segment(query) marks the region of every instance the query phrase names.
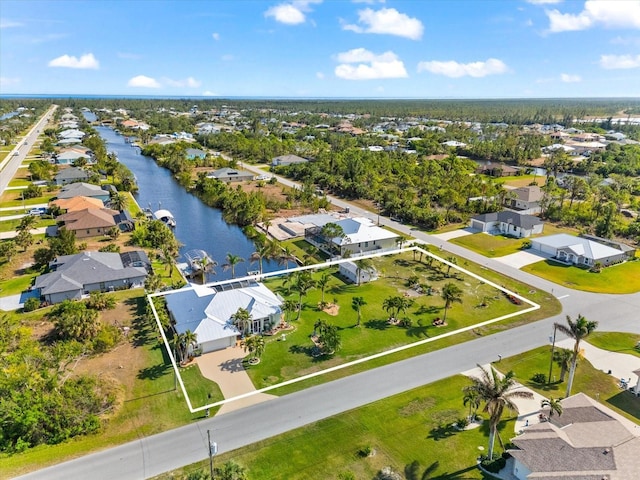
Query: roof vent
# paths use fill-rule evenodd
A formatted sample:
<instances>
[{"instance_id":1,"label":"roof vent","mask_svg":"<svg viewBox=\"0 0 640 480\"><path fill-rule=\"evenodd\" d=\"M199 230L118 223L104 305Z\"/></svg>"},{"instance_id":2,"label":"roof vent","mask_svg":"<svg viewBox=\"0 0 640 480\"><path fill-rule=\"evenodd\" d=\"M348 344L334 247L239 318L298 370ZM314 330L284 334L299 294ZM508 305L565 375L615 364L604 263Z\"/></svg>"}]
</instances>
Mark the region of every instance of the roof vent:
<instances>
[{"instance_id":1,"label":"roof vent","mask_svg":"<svg viewBox=\"0 0 640 480\"><path fill-rule=\"evenodd\" d=\"M609 448L605 448L603 452L604 455L607 455L610 451L610 449ZM605 478L607 477L602 477Z\"/></svg>"}]
</instances>

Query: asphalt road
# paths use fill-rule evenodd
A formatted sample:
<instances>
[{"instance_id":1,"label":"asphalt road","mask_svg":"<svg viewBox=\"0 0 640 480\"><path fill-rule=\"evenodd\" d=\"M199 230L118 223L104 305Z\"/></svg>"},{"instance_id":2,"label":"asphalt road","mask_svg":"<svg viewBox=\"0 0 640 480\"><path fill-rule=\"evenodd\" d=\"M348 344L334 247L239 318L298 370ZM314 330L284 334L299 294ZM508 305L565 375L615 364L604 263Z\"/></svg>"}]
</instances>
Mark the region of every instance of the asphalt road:
<instances>
[{"instance_id":1,"label":"asphalt road","mask_svg":"<svg viewBox=\"0 0 640 480\"><path fill-rule=\"evenodd\" d=\"M39 134L38 132L46 127L47 123L58 106L54 105L40 118L23 139L18 142L18 143L5 159L0 163L0 195L4 192L12 178L13 178L19 167L25 159L31 147L37 139Z\"/></svg>"},{"instance_id":2,"label":"asphalt road","mask_svg":"<svg viewBox=\"0 0 640 480\"><path fill-rule=\"evenodd\" d=\"M555 322L564 322L566 314L574 317L580 313L600 323L599 329L605 331L620 331L640 333L640 294L624 295L607 295L586 293L564 288L425 234L387 219L381 219L383 223L417 238L443 247L444 252L449 251L528 283L538 289L554 293L563 304L563 313L554 317L354 375L212 418L92 454L20 477L25 479L64 480L80 478L103 479L144 479L207 458L207 430L210 429L221 454L308 424L432 382L470 369L477 365L497 360L498 354L507 357L547 344ZM353 213L371 218L377 216L348 204ZM346 203L336 199L331 199L336 205L346 207ZM283 179L283 183L293 184Z\"/></svg>"}]
</instances>

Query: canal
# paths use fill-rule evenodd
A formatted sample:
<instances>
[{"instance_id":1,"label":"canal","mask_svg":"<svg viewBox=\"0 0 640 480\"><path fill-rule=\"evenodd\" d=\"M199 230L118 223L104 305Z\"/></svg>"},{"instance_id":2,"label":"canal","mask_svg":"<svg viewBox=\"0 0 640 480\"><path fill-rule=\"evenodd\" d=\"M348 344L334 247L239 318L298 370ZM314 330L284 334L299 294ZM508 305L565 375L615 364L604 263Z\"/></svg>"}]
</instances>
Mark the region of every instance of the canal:
<instances>
[{"instance_id":1,"label":"canal","mask_svg":"<svg viewBox=\"0 0 640 480\"><path fill-rule=\"evenodd\" d=\"M256 249L252 241L247 238L240 227L225 223L220 210L208 206L195 196L189 193L173 179L170 171L157 165L153 158L141 155L139 149L126 142L124 137L108 127L95 127L99 134L105 140L107 150L116 154L120 162L126 165L134 174L139 188L135 198L142 209L149 207L154 211L160 208L169 210L176 219L175 235L182 245L180 261L185 261L184 252L194 249L205 250L218 264L213 275L208 276L208 281L224 280L231 278L230 270L223 271L222 267L226 262L227 253L239 256L246 260L235 266L236 277L245 275L247 271L258 270L257 263L250 264L249 258ZM275 261L264 261L263 268L265 272L281 269Z\"/></svg>"}]
</instances>

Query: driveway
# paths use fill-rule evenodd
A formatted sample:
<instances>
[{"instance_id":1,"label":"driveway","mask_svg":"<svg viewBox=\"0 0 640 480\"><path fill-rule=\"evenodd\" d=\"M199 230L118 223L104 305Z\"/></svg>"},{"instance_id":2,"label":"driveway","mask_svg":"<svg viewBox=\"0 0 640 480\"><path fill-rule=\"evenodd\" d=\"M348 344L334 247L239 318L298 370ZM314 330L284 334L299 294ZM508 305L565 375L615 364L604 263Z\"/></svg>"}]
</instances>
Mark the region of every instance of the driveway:
<instances>
[{"instance_id":1,"label":"driveway","mask_svg":"<svg viewBox=\"0 0 640 480\"><path fill-rule=\"evenodd\" d=\"M468 228L464 228L442 233L438 234L434 234L431 236L444 241L447 241L451 239L458 238L464 236L470 235L475 233L479 233L479 230L470 228L466 227Z\"/></svg>"},{"instance_id":2,"label":"driveway","mask_svg":"<svg viewBox=\"0 0 640 480\"><path fill-rule=\"evenodd\" d=\"M521 251L511 254L500 257L493 258L497 261L505 264L514 268L519 269L523 267L540 261L550 257L538 251L526 250L528 251Z\"/></svg>"},{"instance_id":3,"label":"driveway","mask_svg":"<svg viewBox=\"0 0 640 480\"><path fill-rule=\"evenodd\" d=\"M255 391L255 387L243 367L242 359L247 355L241 347L230 347L223 350L212 352L196 357L196 361L204 377L217 383L220 388L225 399L232 399L241 395ZM258 403L266 401L277 397L261 393L234 400L224 404L216 415L220 415Z\"/></svg>"}]
</instances>

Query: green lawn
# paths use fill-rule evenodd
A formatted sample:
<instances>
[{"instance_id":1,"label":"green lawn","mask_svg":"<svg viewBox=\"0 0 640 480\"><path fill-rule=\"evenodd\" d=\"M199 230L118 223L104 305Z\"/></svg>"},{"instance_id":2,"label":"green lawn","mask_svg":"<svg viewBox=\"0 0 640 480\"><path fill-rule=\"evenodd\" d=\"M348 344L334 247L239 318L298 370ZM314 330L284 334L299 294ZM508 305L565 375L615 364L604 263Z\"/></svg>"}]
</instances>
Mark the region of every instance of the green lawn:
<instances>
[{"instance_id":1,"label":"green lawn","mask_svg":"<svg viewBox=\"0 0 640 480\"><path fill-rule=\"evenodd\" d=\"M618 385L618 380L614 377L594 368L585 358L578 362L573 386L572 393L582 392L610 407L636 423L640 422L640 403L630 392L621 390ZM546 346L512 357L508 358L494 364L503 373L510 370L515 371L520 377L525 385L546 397L563 398L566 392L566 377L564 383L553 383L549 386L541 386L530 381L531 377L538 372L548 375L550 363L550 346ZM552 378L559 379L560 368L554 363L552 374ZM592 339L591 334L586 340L590 342Z\"/></svg>"},{"instance_id":2,"label":"green lawn","mask_svg":"<svg viewBox=\"0 0 640 480\"><path fill-rule=\"evenodd\" d=\"M174 374L164 347L158 340L157 329L154 323L148 323L142 315L147 301L140 290L128 290L114 293L118 298L126 302L136 313L132 328L133 342L138 346L144 367L138 370L132 387L125 392L121 406L99 434L81 437L59 445L40 446L23 453L10 456L0 455L0 470L3 478L11 478L48 465L61 462L95 450L115 446L144 436L148 436L186 424L203 417L203 413L191 414L185 406L185 401L180 389L174 390ZM223 398L217 385L201 376L198 368L194 366L182 370L181 374L194 407L207 404L207 396L210 392L213 402ZM25 320L30 319L38 323L46 309L28 314L9 313ZM127 369L127 359L123 358L123 366Z\"/></svg>"},{"instance_id":3,"label":"green lawn","mask_svg":"<svg viewBox=\"0 0 640 480\"><path fill-rule=\"evenodd\" d=\"M318 309L322 294L316 287L303 300L304 306L299 322L293 312L288 317L295 330L286 332L286 341L278 341L280 337L267 337L267 345L260 365L249 367L248 371L257 389L398 347L527 308L527 303L516 307L502 293L483 282L462 274L453 275L456 270L452 270L450 279L446 277L447 268L435 260L431 266L412 259L412 253L376 258L376 267L383 277L374 282L358 286L346 283L337 273L337 266L314 274L315 279L325 272L330 273L330 283L325 290L324 301L339 305L339 312L335 316ZM421 283L427 283L435 289L434 294L411 297L415 304L405 312L414 324L408 328L386 324L389 314L383 310L382 303L387 297L402 295L409 291L405 280L411 275L419 275ZM313 357L311 337L314 324L319 318L338 327L343 347L332 356ZM501 324L493 329L489 327L479 328L468 336L463 334L427 344L381 360L385 363L439 348L506 327ZM433 327L432 322L436 317L444 318L444 303L439 293L444 284L451 282L459 286L464 292L462 304L454 304L447 314L447 327ZM287 294L283 289L283 278L265 281L269 288L282 294L285 298L297 301L297 293ZM357 327L357 314L351 306L353 296L362 296L367 303L362 309L361 326ZM378 364L373 361L367 368ZM488 307L480 306L484 300ZM299 385L286 388L301 388Z\"/></svg>"},{"instance_id":4,"label":"green lawn","mask_svg":"<svg viewBox=\"0 0 640 480\"><path fill-rule=\"evenodd\" d=\"M520 251L523 243L524 239L508 237L501 235L492 235L484 233L476 233L452 239L451 238L450 242L464 247L475 252L490 258L496 257L500 257Z\"/></svg>"},{"instance_id":5,"label":"green lawn","mask_svg":"<svg viewBox=\"0 0 640 480\"><path fill-rule=\"evenodd\" d=\"M419 475L437 460L440 465L431 478L452 479L482 479L483 475L476 467L476 458L488 444L488 427L484 426L460 432L450 425L467 413L462 401L462 388L471 382L465 377L458 375L315 423L216 457L215 465L231 460L246 467L251 480L268 480L279 478L296 480L337 479L339 474L352 473L355 479L372 479L383 467L390 466L397 472L404 473L405 467L417 460L421 466ZM208 462L204 461L158 477L158 479L185 478L179 476L198 469L208 470ZM507 412L501 425L502 436L505 440L513 435L514 423ZM375 449L375 455L366 458L357 453L364 447Z\"/></svg>"},{"instance_id":6,"label":"green lawn","mask_svg":"<svg viewBox=\"0 0 640 480\"><path fill-rule=\"evenodd\" d=\"M8 220L2 220L2 217L0 215L0 232L6 232L15 231L17 226L19 225L21 221L20 219ZM49 226L56 224L55 220L51 218L47 219L40 218L33 228L37 228ZM19 213L12 213L15 214L21 214L25 212L21 209Z\"/></svg>"},{"instance_id":7,"label":"green lawn","mask_svg":"<svg viewBox=\"0 0 640 480\"><path fill-rule=\"evenodd\" d=\"M8 296L18 294L28 289L31 285L34 278L40 274L40 272L35 270L29 269L29 273L5 280L0 282L0 296Z\"/></svg>"},{"instance_id":8,"label":"green lawn","mask_svg":"<svg viewBox=\"0 0 640 480\"><path fill-rule=\"evenodd\" d=\"M631 261L605 268L599 273L593 273L588 270L574 266L556 262L550 259L522 267L523 271L539 276L557 284L580 290L599 293L622 294L634 293L640 291L640 261Z\"/></svg>"},{"instance_id":9,"label":"green lawn","mask_svg":"<svg viewBox=\"0 0 640 480\"><path fill-rule=\"evenodd\" d=\"M640 335L628 333L616 332L601 332L597 331L590 334L587 340L589 343L599 348L621 353L633 355L640 357L640 347L637 346L640 344Z\"/></svg>"}]
</instances>

